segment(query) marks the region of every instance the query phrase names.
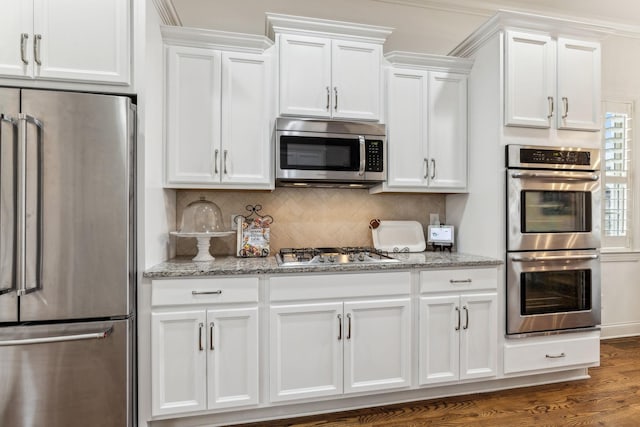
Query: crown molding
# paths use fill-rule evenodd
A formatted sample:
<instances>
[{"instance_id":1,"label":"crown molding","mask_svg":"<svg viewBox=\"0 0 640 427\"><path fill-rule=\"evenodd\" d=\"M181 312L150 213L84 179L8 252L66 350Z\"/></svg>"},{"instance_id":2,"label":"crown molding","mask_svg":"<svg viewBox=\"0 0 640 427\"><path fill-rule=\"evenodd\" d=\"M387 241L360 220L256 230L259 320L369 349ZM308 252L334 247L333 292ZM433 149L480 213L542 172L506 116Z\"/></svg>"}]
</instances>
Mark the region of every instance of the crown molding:
<instances>
[{"instance_id":1,"label":"crown molding","mask_svg":"<svg viewBox=\"0 0 640 427\"><path fill-rule=\"evenodd\" d=\"M164 42L169 44L232 51L259 53L263 52L272 46L273 42L264 36L205 29L160 25L161 33Z\"/></svg>"},{"instance_id":2,"label":"crown molding","mask_svg":"<svg viewBox=\"0 0 640 427\"><path fill-rule=\"evenodd\" d=\"M348 22L296 16L282 14L266 13L266 33L268 37L274 40L277 33L281 33L303 35L328 37L331 38L338 37L344 40L361 41L379 44L383 44L388 36L393 32L394 28Z\"/></svg>"},{"instance_id":3,"label":"crown molding","mask_svg":"<svg viewBox=\"0 0 640 427\"><path fill-rule=\"evenodd\" d=\"M423 69L427 68L431 70L468 74L470 73L474 61L472 59L438 55L399 51L392 51L383 56L392 66L413 69Z\"/></svg>"},{"instance_id":4,"label":"crown molding","mask_svg":"<svg viewBox=\"0 0 640 427\"><path fill-rule=\"evenodd\" d=\"M152 0L164 25L182 26L182 23L173 3L172 0Z\"/></svg>"}]
</instances>

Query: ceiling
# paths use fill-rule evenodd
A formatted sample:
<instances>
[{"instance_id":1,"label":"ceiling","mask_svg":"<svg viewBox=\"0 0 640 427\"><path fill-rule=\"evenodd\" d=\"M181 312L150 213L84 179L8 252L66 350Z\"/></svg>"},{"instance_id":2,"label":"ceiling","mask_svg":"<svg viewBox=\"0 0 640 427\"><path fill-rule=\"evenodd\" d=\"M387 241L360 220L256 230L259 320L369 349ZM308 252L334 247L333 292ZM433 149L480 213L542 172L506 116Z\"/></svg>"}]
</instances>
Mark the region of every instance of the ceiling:
<instances>
[{"instance_id":1,"label":"ceiling","mask_svg":"<svg viewBox=\"0 0 640 427\"><path fill-rule=\"evenodd\" d=\"M367 0L373 3L385 3L484 16L492 15L497 9L506 9L554 15L577 20L590 21L613 24L630 27L626 30L640 30L640 3L636 0L534 0L384 0ZM215 17L220 9L239 2L236 0L154 0L172 7L184 26L194 26L209 27L202 22L208 17ZM309 8L313 2L317 5L323 3L316 0L273 0L267 2L283 9L289 6L305 4ZM351 2L353 0L342 0Z\"/></svg>"}]
</instances>

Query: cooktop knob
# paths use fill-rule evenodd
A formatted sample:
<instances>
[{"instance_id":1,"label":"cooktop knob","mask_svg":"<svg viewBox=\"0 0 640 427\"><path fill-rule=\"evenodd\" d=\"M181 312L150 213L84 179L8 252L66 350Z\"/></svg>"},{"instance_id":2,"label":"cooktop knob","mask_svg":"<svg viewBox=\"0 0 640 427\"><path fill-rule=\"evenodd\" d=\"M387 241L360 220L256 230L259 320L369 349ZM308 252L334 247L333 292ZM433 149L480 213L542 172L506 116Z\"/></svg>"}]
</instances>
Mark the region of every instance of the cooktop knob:
<instances>
[{"instance_id":1,"label":"cooktop knob","mask_svg":"<svg viewBox=\"0 0 640 427\"><path fill-rule=\"evenodd\" d=\"M358 255L358 260L360 261L364 261L365 259L365 254L364 252L360 252Z\"/></svg>"}]
</instances>

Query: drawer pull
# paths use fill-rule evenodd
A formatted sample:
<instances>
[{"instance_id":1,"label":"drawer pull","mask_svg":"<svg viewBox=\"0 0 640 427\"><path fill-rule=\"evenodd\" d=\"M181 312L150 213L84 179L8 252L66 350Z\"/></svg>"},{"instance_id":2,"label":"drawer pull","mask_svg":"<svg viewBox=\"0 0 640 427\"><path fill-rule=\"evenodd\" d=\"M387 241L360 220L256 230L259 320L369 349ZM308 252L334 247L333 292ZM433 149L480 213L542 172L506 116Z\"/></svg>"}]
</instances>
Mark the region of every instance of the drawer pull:
<instances>
[{"instance_id":1,"label":"drawer pull","mask_svg":"<svg viewBox=\"0 0 640 427\"><path fill-rule=\"evenodd\" d=\"M222 294L222 290L210 291L194 291L196 290L192 291L192 295L220 295Z\"/></svg>"},{"instance_id":2,"label":"drawer pull","mask_svg":"<svg viewBox=\"0 0 640 427\"><path fill-rule=\"evenodd\" d=\"M552 355L546 354L545 357L551 359L555 359L562 358L566 357L566 354L563 352L557 355Z\"/></svg>"},{"instance_id":3,"label":"drawer pull","mask_svg":"<svg viewBox=\"0 0 640 427\"><path fill-rule=\"evenodd\" d=\"M458 280L454 279L450 279L450 283L452 284L465 283L472 283L472 279L462 279Z\"/></svg>"}]
</instances>

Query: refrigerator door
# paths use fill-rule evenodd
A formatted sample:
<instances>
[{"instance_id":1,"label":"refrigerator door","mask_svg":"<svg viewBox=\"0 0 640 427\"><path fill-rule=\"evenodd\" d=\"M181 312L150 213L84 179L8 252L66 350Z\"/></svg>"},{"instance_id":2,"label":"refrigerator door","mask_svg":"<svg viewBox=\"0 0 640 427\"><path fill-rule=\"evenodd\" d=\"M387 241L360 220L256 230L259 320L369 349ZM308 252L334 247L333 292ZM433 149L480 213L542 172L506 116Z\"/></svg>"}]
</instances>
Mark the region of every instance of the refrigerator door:
<instances>
[{"instance_id":1,"label":"refrigerator door","mask_svg":"<svg viewBox=\"0 0 640 427\"><path fill-rule=\"evenodd\" d=\"M32 321L126 316L133 310L133 188L134 110L128 98L106 95L30 90L22 90L22 112L26 149L26 170L25 293L20 298L20 321Z\"/></svg>"},{"instance_id":2,"label":"refrigerator door","mask_svg":"<svg viewBox=\"0 0 640 427\"><path fill-rule=\"evenodd\" d=\"M16 193L16 178L15 161L17 141L17 121L20 110L20 93L19 89L0 88L0 322L18 322L18 301L16 297L16 264L15 260L16 246L16 210L17 206Z\"/></svg>"},{"instance_id":3,"label":"refrigerator door","mask_svg":"<svg viewBox=\"0 0 640 427\"><path fill-rule=\"evenodd\" d=\"M0 421L1 426L28 427L44 426L53 427L85 426L100 427L125 427L132 426L133 411L131 394L133 389L132 354L133 318L111 322L96 322L42 326L24 326L0 328Z\"/></svg>"}]
</instances>

